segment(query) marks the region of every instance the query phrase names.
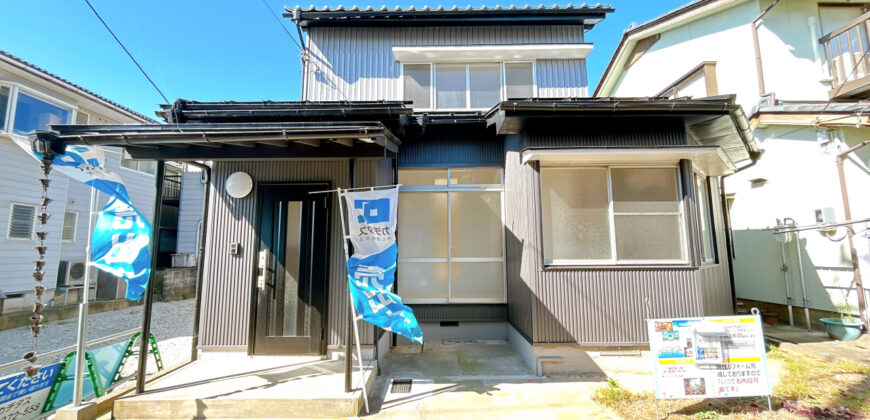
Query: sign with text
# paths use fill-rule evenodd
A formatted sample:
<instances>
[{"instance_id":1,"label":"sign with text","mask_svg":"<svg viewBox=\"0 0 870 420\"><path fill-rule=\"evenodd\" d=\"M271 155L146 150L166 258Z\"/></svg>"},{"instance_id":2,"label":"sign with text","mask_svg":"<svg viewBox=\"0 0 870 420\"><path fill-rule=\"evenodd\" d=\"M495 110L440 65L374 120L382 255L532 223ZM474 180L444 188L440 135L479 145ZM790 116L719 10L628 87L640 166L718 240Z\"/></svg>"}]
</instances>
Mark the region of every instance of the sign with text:
<instances>
[{"instance_id":1,"label":"sign with text","mask_svg":"<svg viewBox=\"0 0 870 420\"><path fill-rule=\"evenodd\" d=\"M49 366L42 367L38 375L29 378L25 373L13 375L0 379L0 420L25 420L34 419L40 416L51 386L60 369L60 362Z\"/></svg>"},{"instance_id":2,"label":"sign with text","mask_svg":"<svg viewBox=\"0 0 870 420\"><path fill-rule=\"evenodd\" d=\"M688 398L717 398L771 395L761 321L758 315L693 318L659 319L647 320L651 355L654 361L654 374L656 382L656 398L663 399Z\"/></svg>"}]
</instances>

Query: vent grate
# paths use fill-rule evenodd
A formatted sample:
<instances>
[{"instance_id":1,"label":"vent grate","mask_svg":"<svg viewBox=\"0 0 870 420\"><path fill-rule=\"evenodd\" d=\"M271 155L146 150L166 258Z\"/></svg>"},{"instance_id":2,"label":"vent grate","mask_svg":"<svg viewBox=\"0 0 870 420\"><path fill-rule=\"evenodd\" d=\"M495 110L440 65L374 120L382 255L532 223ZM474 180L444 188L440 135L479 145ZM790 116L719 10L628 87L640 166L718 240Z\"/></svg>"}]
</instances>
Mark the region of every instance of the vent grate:
<instances>
[{"instance_id":1,"label":"vent grate","mask_svg":"<svg viewBox=\"0 0 870 420\"><path fill-rule=\"evenodd\" d=\"M391 385L390 393L410 393L412 385L412 379L393 379Z\"/></svg>"}]
</instances>

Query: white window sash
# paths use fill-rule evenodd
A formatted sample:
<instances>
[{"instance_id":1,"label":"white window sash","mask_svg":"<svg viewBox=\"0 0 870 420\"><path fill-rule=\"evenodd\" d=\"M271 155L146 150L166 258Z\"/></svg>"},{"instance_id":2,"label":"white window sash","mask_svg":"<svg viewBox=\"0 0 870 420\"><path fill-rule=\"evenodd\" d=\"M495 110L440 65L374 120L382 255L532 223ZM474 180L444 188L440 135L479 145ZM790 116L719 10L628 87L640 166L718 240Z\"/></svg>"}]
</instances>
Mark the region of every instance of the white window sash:
<instances>
[{"instance_id":1,"label":"white window sash","mask_svg":"<svg viewBox=\"0 0 870 420\"><path fill-rule=\"evenodd\" d=\"M471 108L471 94L470 77L471 63L465 63L466 68L465 73L466 84L465 91L466 100L465 107L438 108L437 103L437 81L436 74L438 64L447 64L454 65L463 63L412 62L401 62L398 83L398 91L400 100L409 100L405 96L405 65L428 65L430 76L430 96L429 107L425 108L415 108L415 111L422 112L435 112L486 111L491 109L487 107L477 108ZM506 101L507 83L505 64L527 63L531 64L532 79L532 96L537 98L539 95L537 80L537 64L536 60L529 60L525 61L512 61L494 62L490 64L499 64L499 101Z\"/></svg>"}]
</instances>

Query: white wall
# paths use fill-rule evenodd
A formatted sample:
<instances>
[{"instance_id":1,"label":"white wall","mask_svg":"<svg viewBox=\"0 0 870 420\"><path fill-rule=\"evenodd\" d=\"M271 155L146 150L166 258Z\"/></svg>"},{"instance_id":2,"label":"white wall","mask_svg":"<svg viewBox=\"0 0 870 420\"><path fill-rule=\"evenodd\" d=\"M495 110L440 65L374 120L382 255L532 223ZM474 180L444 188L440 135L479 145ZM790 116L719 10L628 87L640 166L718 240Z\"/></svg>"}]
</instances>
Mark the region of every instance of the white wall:
<instances>
[{"instance_id":1,"label":"white wall","mask_svg":"<svg viewBox=\"0 0 870 420\"><path fill-rule=\"evenodd\" d=\"M735 286L737 297L785 304L785 281L780 268L783 263L780 246L766 228L774 226L777 218L792 217L798 225L815 224L815 209L834 208L837 220L844 220L834 149L819 146L815 129L799 126L770 126L753 131L760 146L765 152L757 165L726 179L726 192L734 195L731 218L735 242ZM663 33L660 40L618 79L613 96L642 96L655 94L704 61L715 61L719 94L736 94L738 102L749 115L760 99L758 88L750 23L771 1L748 2ZM827 101L830 87L823 70L824 56L817 48L820 35L818 2L806 0L781 1L764 19L759 31L766 90L775 92L777 100L796 101ZM846 299L857 310L855 289L845 295L852 276L846 241L833 242L816 232L802 233L800 246L808 298L813 309L833 310ZM847 163L846 170L854 219L870 217L870 170L870 150L859 152L855 161ZM787 243L785 261L795 304L802 305L796 242ZM870 137L869 129L844 128L837 132L846 148ZM766 178L767 184L753 188L750 179ZM870 249L861 256L870 268ZM865 250L868 238L859 238ZM828 20L825 25L838 25Z\"/></svg>"},{"instance_id":2,"label":"white wall","mask_svg":"<svg viewBox=\"0 0 870 420\"><path fill-rule=\"evenodd\" d=\"M177 253L196 254L197 250L197 244L199 239L198 230L199 223L202 218L202 208L204 204L203 197L205 186L201 181L202 173L200 169L189 165L185 165L182 175L182 182L178 226Z\"/></svg>"}]
</instances>

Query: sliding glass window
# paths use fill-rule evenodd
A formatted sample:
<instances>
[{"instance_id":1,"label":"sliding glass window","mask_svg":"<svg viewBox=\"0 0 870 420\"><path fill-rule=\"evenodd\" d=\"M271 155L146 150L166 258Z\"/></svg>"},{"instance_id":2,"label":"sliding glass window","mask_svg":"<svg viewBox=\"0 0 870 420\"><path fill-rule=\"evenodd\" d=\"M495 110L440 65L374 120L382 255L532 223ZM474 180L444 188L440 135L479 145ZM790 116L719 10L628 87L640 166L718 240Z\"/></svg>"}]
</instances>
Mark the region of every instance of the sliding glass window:
<instances>
[{"instance_id":1,"label":"sliding glass window","mask_svg":"<svg viewBox=\"0 0 870 420\"><path fill-rule=\"evenodd\" d=\"M399 170L399 181L402 185L398 211L399 223L397 228L399 253L398 268L399 293L408 303L451 303L455 302L500 303L505 301L503 199L503 172L501 168L475 167L471 168L405 169Z\"/></svg>"}]
</instances>

